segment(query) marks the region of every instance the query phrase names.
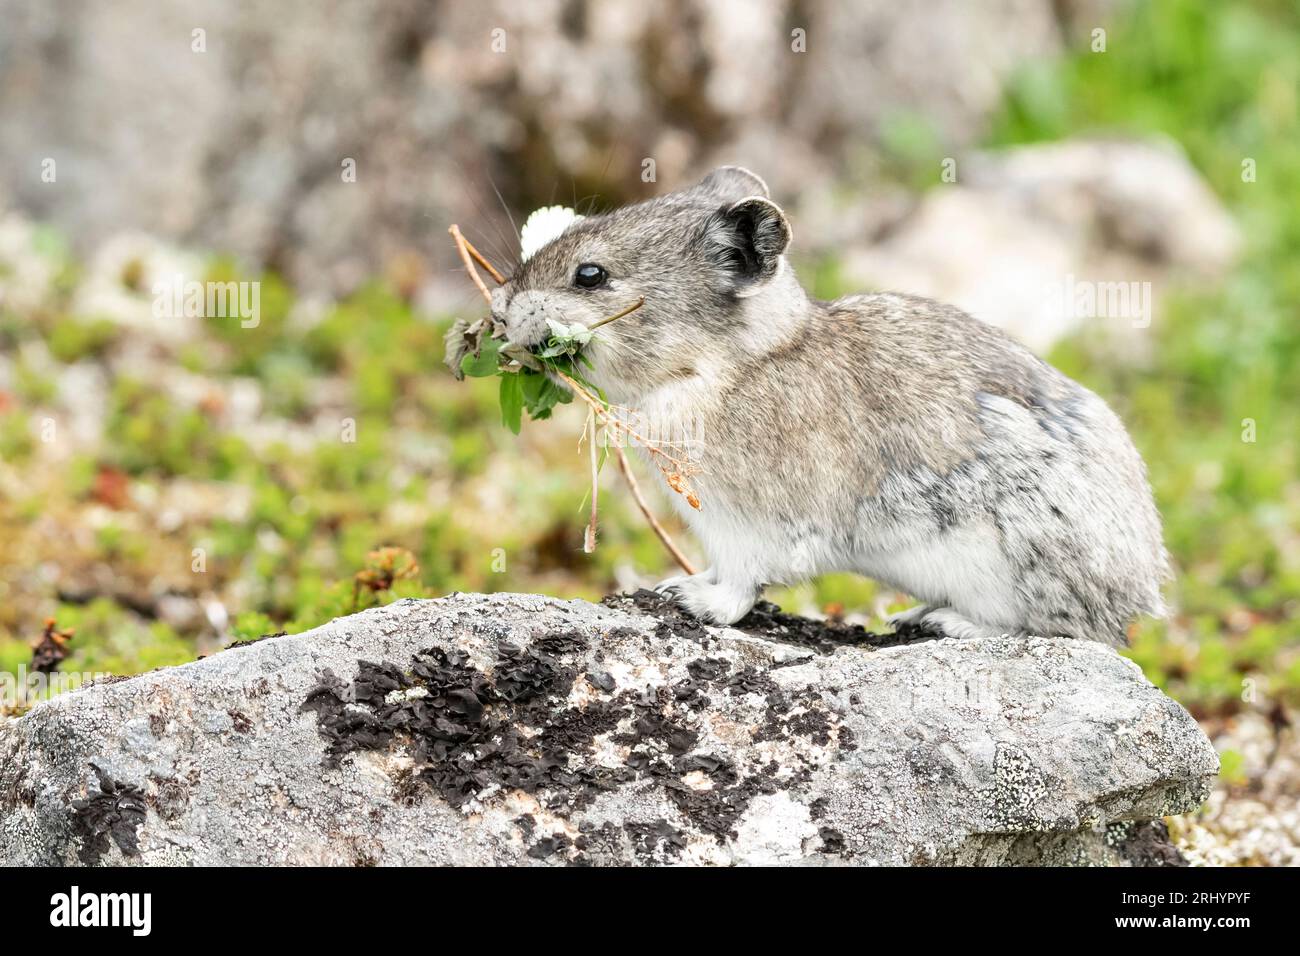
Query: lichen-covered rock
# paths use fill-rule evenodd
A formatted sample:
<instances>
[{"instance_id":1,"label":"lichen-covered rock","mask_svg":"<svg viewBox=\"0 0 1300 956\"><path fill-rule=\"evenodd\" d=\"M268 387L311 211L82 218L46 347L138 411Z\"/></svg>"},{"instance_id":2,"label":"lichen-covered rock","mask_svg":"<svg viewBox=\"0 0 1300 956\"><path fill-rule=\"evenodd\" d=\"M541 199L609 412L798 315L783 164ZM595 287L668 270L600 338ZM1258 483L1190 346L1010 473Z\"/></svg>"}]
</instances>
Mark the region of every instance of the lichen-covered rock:
<instances>
[{"instance_id":1,"label":"lichen-covered rock","mask_svg":"<svg viewBox=\"0 0 1300 956\"><path fill-rule=\"evenodd\" d=\"M1157 820L1200 804L1218 767L1215 752L1189 714L1145 680L1135 665L1098 644L1059 639L930 640L921 634L881 637L847 625L825 626L759 609L737 629L705 628L643 592L598 606L528 595L457 595L363 612L309 632L232 648L198 662L70 692L0 726L0 863L289 864L1178 863Z\"/></svg>"}]
</instances>

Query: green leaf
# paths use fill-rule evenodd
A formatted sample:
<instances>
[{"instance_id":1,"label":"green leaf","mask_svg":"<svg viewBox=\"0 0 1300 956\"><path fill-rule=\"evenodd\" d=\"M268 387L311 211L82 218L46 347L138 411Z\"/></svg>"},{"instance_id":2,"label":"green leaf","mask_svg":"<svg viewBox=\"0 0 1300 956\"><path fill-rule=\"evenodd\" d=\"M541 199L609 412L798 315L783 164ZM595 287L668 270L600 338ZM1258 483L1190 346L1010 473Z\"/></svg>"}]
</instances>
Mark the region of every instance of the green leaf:
<instances>
[{"instance_id":1,"label":"green leaf","mask_svg":"<svg viewBox=\"0 0 1300 956\"><path fill-rule=\"evenodd\" d=\"M534 419L538 413L546 411L554 405L553 401L548 401L548 386L550 379L544 374L522 373L520 375L525 406Z\"/></svg>"},{"instance_id":2,"label":"green leaf","mask_svg":"<svg viewBox=\"0 0 1300 956\"><path fill-rule=\"evenodd\" d=\"M521 374L524 404L533 419L540 420L549 417L552 409L557 403L571 401L572 396L568 394L550 378L543 374L526 374Z\"/></svg>"},{"instance_id":3,"label":"green leaf","mask_svg":"<svg viewBox=\"0 0 1300 956\"><path fill-rule=\"evenodd\" d=\"M505 374L501 376L499 396L503 424L515 434L519 434L521 426L521 416L524 400L521 374Z\"/></svg>"},{"instance_id":4,"label":"green leaf","mask_svg":"<svg viewBox=\"0 0 1300 956\"><path fill-rule=\"evenodd\" d=\"M501 340L487 339L478 355L466 355L461 361L461 369L464 374L473 377L488 377L497 373L499 365L498 354L502 345Z\"/></svg>"}]
</instances>

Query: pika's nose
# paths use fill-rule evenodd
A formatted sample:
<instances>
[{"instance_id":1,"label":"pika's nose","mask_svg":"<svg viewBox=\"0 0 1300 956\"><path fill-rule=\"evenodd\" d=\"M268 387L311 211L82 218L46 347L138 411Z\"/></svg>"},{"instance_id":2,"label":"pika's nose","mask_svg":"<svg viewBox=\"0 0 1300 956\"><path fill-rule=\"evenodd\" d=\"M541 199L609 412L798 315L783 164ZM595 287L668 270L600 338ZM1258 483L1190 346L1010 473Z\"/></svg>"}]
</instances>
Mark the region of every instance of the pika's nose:
<instances>
[{"instance_id":1,"label":"pika's nose","mask_svg":"<svg viewBox=\"0 0 1300 956\"><path fill-rule=\"evenodd\" d=\"M545 340L549 332L546 320L547 306L545 294L532 290L525 290L515 294L505 294L502 300L499 314L495 294L493 302L493 314L505 327L508 338L514 343L531 347ZM505 287L495 291L505 293Z\"/></svg>"}]
</instances>

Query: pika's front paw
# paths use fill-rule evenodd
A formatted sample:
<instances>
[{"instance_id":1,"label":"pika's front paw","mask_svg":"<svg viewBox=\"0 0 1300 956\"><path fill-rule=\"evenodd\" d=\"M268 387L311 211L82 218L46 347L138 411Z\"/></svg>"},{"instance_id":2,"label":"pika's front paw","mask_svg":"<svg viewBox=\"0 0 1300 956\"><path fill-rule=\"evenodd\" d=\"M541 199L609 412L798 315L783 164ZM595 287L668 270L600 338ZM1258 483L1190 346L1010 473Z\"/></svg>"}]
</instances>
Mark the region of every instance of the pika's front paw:
<instances>
[{"instance_id":1,"label":"pika's front paw","mask_svg":"<svg viewBox=\"0 0 1300 956\"><path fill-rule=\"evenodd\" d=\"M670 578L660 583L655 589L659 593L671 598L683 609L703 622L718 625L729 625L744 617L758 600L759 588L736 585L714 581L711 572L706 571L695 575L683 575Z\"/></svg>"}]
</instances>

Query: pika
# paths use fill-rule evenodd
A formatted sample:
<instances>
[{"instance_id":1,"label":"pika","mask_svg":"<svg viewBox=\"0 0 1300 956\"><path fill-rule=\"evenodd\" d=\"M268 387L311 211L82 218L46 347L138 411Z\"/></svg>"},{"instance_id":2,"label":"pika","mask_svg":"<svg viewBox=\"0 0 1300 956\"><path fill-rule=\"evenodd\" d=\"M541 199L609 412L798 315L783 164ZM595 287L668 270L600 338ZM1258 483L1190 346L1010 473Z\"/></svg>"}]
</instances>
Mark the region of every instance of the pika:
<instances>
[{"instance_id":1,"label":"pika","mask_svg":"<svg viewBox=\"0 0 1300 956\"><path fill-rule=\"evenodd\" d=\"M1164 614L1161 587L1170 574L1159 521L1142 460L1120 421L1104 401L1001 332L951 306L907 294L856 294L828 302L808 297L785 257L792 229L759 175L731 165L678 192L575 221L526 259L493 296L492 313L513 342L533 347L549 335L547 320L590 326L644 297L643 307L601 328L587 348L591 379L612 401L636 410L662 434L693 434L699 511L672 497L712 563L701 573L670 578L658 587L699 619L725 625L743 618L769 584L789 584L833 570L861 573L924 602L894 617L954 637L1012 634L1071 636L1122 645L1135 616Z\"/></svg>"}]
</instances>

